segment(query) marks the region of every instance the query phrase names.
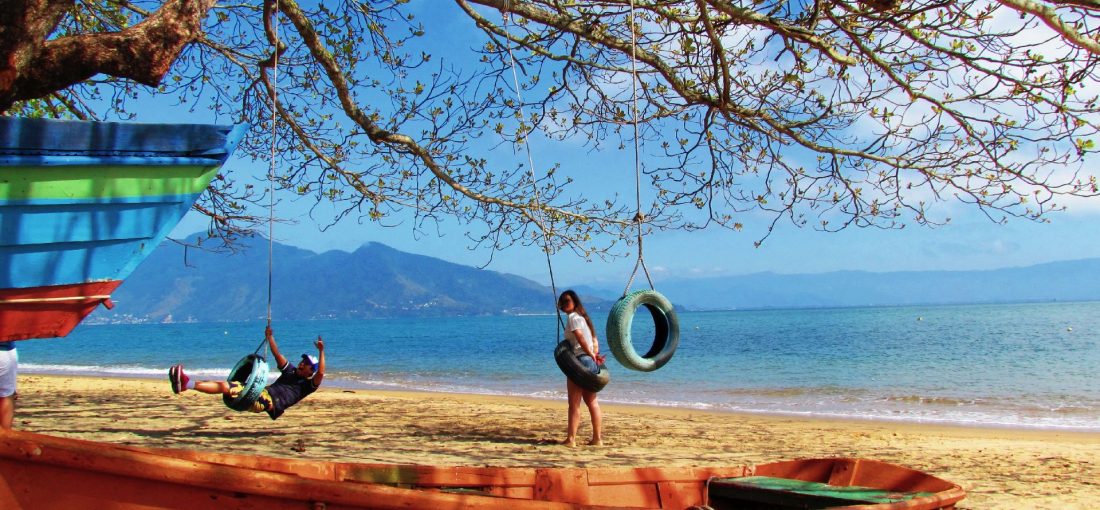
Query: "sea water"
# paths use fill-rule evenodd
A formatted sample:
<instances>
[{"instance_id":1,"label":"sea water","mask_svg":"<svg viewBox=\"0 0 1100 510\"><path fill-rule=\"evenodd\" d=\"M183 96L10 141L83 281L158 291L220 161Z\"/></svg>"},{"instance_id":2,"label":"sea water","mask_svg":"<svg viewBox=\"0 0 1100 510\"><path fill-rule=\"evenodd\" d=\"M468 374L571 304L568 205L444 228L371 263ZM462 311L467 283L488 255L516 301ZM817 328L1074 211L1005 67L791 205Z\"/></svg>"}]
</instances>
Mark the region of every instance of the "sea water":
<instances>
[{"instance_id":1,"label":"sea water","mask_svg":"<svg viewBox=\"0 0 1100 510\"><path fill-rule=\"evenodd\" d=\"M649 374L628 370L612 358L603 329L606 315L592 316L612 373L610 385L600 393L601 401L736 412L1030 428L1100 431L1100 324L1100 303L1046 303L1029 304L696 312L679 312L680 345L670 363ZM311 340L323 335L327 358L326 387L390 389L504 395L564 400L566 384L551 355L561 333L554 314L539 316L510 316L283 322L274 323L279 349L295 363L303 352L315 352ZM192 377L222 379L237 360L261 346L264 322L245 323L82 325L66 338L18 342L22 372L159 378L169 392L165 370L174 363L183 363ZM649 314L641 310L634 320L633 340L638 353L647 351L654 332Z\"/></svg>"}]
</instances>

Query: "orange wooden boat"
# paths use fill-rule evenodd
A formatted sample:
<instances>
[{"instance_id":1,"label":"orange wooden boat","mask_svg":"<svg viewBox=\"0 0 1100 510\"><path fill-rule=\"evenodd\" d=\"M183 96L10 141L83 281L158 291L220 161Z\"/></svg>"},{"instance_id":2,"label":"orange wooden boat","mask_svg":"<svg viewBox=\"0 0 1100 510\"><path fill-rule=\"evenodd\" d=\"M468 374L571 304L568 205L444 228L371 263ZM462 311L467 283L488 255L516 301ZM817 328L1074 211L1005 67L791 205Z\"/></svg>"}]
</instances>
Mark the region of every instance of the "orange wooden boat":
<instances>
[{"instance_id":1,"label":"orange wooden boat","mask_svg":"<svg viewBox=\"0 0 1100 510\"><path fill-rule=\"evenodd\" d=\"M918 509L951 508L966 495L959 486L918 471L866 459L807 459L758 465L714 468L533 468L443 467L314 461L172 449L141 448L56 437L20 431L0 431L0 509L95 509L427 509L573 509L648 508L656 509L801 508ZM824 488L843 494L822 499L818 493ZM868 500L868 491L892 500ZM768 485L777 481L787 485L778 490Z\"/></svg>"}]
</instances>

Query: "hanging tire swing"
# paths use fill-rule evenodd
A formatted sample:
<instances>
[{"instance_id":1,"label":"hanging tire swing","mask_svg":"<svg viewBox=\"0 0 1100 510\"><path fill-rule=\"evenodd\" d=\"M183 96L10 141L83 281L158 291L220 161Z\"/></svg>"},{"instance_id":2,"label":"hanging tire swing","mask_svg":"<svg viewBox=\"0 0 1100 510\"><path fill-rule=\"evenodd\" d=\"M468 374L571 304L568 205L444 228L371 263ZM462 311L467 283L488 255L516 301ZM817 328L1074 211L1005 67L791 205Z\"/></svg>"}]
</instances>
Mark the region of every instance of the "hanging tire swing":
<instances>
[{"instance_id":1,"label":"hanging tire swing","mask_svg":"<svg viewBox=\"0 0 1100 510\"><path fill-rule=\"evenodd\" d=\"M606 335L614 357L622 364L629 369L646 372L654 371L669 362L678 346L680 336L678 320L670 301L654 290L640 290L628 294L619 299L612 308L607 320ZM639 356L632 343L631 330L634 314L639 306L644 306L650 313L654 322L655 332L652 345L646 354Z\"/></svg>"},{"instance_id":2,"label":"hanging tire swing","mask_svg":"<svg viewBox=\"0 0 1100 510\"><path fill-rule=\"evenodd\" d=\"M246 356L240 360L230 373L227 381L231 383L238 382L243 386L235 398L223 393L223 401L226 406L236 411L248 411L257 401L266 386L269 371L268 364L262 356L254 353Z\"/></svg>"},{"instance_id":3,"label":"hanging tire swing","mask_svg":"<svg viewBox=\"0 0 1100 510\"><path fill-rule=\"evenodd\" d=\"M593 392L598 392L606 386L610 379L610 372L606 365L599 364L599 372L593 373L580 362L572 346L568 340L563 340L557 344L554 353L554 357L560 369L570 381L585 390Z\"/></svg>"}]
</instances>

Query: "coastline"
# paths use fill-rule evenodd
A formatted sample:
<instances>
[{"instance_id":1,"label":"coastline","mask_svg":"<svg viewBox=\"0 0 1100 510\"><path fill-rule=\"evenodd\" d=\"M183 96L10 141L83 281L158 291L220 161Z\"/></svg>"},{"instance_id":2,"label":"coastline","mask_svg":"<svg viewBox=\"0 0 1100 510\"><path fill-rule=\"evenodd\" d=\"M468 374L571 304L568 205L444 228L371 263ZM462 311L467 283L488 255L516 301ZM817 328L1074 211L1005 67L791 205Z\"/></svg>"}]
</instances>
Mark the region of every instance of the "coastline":
<instances>
[{"instance_id":1,"label":"coastline","mask_svg":"<svg viewBox=\"0 0 1100 510\"><path fill-rule=\"evenodd\" d=\"M165 380L26 374L20 376L15 428L45 434L150 447L182 448L321 460L440 465L503 466L707 466L751 464L806 457L850 456L871 458L918 469L961 485L969 494L958 508L1090 508L1100 501L1100 432L1024 429L756 414L623 404L603 404L605 446L568 448L556 444L565 429L565 402L522 397L323 387L275 422L261 414L231 412L216 397L192 392L173 396ZM580 437L591 431L585 416Z\"/></svg>"}]
</instances>

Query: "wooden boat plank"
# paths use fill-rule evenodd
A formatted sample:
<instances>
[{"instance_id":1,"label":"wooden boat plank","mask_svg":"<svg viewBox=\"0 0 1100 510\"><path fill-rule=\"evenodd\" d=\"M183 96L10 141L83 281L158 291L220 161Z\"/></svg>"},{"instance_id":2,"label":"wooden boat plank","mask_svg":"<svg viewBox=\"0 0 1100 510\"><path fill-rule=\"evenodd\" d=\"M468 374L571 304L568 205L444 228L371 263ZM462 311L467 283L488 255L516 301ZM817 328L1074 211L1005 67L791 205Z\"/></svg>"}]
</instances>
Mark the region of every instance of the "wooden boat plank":
<instances>
[{"instance_id":1,"label":"wooden boat plank","mask_svg":"<svg viewBox=\"0 0 1100 510\"><path fill-rule=\"evenodd\" d=\"M714 476L719 477L732 477L746 475L746 468L742 466L709 468L687 467L649 467L627 468L589 468L589 483L594 486L598 485L640 481L658 482L659 481L694 482Z\"/></svg>"},{"instance_id":2,"label":"wooden boat plank","mask_svg":"<svg viewBox=\"0 0 1100 510\"><path fill-rule=\"evenodd\" d=\"M67 335L74 327L97 307L106 302L107 298L122 282L117 280L78 284L16 289L0 289L0 341L21 340L36 338L61 337Z\"/></svg>"},{"instance_id":3,"label":"wooden boat plank","mask_svg":"<svg viewBox=\"0 0 1100 510\"><path fill-rule=\"evenodd\" d=\"M215 502L228 497L235 502L226 508L241 508L255 504L256 509L301 508L301 502L323 502L330 508L374 508L381 509L433 508L500 509L502 501L495 497L401 489L379 484L345 483L304 478L294 475L179 459L129 450L108 448L90 449L44 436L6 431L0 433L0 476L15 487L14 501L0 501L1 508L19 508L50 509L103 507L80 499L113 501L111 508L220 508ZM510 510L575 510L586 506L552 501L509 500L506 505ZM60 490L72 492L68 499L49 499ZM287 506L278 500L298 502L296 506ZM162 499L163 494L172 494L172 498ZM129 502L131 496L141 501Z\"/></svg>"},{"instance_id":4,"label":"wooden boat plank","mask_svg":"<svg viewBox=\"0 0 1100 510\"><path fill-rule=\"evenodd\" d=\"M902 491L916 491L939 492L956 486L952 483L916 470L906 468L868 459L821 459L817 462L808 462L796 460L772 463L755 467L752 474L759 476L767 476L828 483L834 485L858 485L868 487L889 487Z\"/></svg>"},{"instance_id":5,"label":"wooden boat plank","mask_svg":"<svg viewBox=\"0 0 1100 510\"><path fill-rule=\"evenodd\" d=\"M520 486L533 487L536 482L536 470L532 468L485 468L406 465L386 465L342 464L338 469L338 480L371 483L402 484L424 486L454 487L471 486Z\"/></svg>"},{"instance_id":6,"label":"wooden boat plank","mask_svg":"<svg viewBox=\"0 0 1100 510\"><path fill-rule=\"evenodd\" d=\"M373 508L380 509L427 508L531 510L565 510L627 508L684 509L709 503L715 509L740 508L722 497L718 488L708 496L707 489L722 485L709 478L727 473L776 472L818 476L813 482L825 483L830 477L894 480L900 477L909 485L942 484L944 489L932 495L917 494L911 500L888 503L863 503L838 508L889 510L923 510L952 507L966 495L959 487L929 475L890 464L848 459L807 459L748 467L704 468L526 468L516 469L483 467L446 467L328 462L197 451L143 448L48 436L18 431L0 431L0 508L47 510L75 508L149 509L160 508L254 508L266 510L309 507L314 502L323 502L328 510ZM372 483L342 480L349 473L383 480L387 483ZM681 481L659 478L662 474L685 478L690 471L697 478ZM851 500L835 504L848 505Z\"/></svg>"},{"instance_id":7,"label":"wooden boat plank","mask_svg":"<svg viewBox=\"0 0 1100 510\"><path fill-rule=\"evenodd\" d=\"M585 504L589 503L587 474L584 469L568 468L558 469L537 469L534 489L534 498L538 500L555 501L560 501Z\"/></svg>"},{"instance_id":8,"label":"wooden boat plank","mask_svg":"<svg viewBox=\"0 0 1100 510\"><path fill-rule=\"evenodd\" d=\"M707 499L707 484L705 480L700 480L692 482L675 482L673 481L661 482L657 484L660 499L661 507L666 508L688 508L699 505L703 505Z\"/></svg>"}]
</instances>

